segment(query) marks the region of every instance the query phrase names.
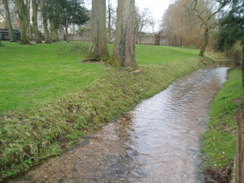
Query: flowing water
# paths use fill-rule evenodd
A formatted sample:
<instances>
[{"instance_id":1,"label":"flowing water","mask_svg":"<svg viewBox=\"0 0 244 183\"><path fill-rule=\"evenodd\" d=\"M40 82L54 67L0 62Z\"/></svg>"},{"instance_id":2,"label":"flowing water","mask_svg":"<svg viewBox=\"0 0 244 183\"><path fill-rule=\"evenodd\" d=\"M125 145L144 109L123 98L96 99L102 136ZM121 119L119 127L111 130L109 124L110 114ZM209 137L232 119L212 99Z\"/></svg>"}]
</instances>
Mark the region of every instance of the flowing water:
<instances>
[{"instance_id":1,"label":"flowing water","mask_svg":"<svg viewBox=\"0 0 244 183\"><path fill-rule=\"evenodd\" d=\"M204 182L204 180L199 172L199 160L198 153L201 140L201 136L205 129L208 119L208 106L216 93L221 87L226 78L227 68L220 67L218 68L209 68L200 70L178 80L171 85L165 90L151 98L144 101L128 114L115 122L109 124L97 132L88 140L86 144L79 145L70 151L66 152L60 157L53 158L48 161L17 180L13 180L10 182L21 182L74 183L118 183L122 182L135 183L139 182L150 183L193 183Z\"/></svg>"}]
</instances>

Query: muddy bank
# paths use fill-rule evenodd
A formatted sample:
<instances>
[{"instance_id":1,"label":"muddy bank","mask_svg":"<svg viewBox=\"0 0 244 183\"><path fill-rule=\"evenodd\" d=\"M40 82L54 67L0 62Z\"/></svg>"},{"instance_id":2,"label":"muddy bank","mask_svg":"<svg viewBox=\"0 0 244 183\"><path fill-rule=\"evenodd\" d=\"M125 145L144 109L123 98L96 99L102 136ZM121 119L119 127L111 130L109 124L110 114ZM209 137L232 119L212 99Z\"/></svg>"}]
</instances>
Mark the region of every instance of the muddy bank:
<instances>
[{"instance_id":1,"label":"muddy bank","mask_svg":"<svg viewBox=\"0 0 244 183\"><path fill-rule=\"evenodd\" d=\"M104 127L92 136L87 144L75 147L74 149L65 153L59 157L53 158L34 170L25 175L25 176L9 182L97 182L173 182L203 183L204 179L200 172L199 165L199 149L201 138L201 134L205 131L208 118L208 105L225 80L227 68L210 68L200 70L180 79L175 82L162 92L149 99L142 102L132 111L124 117Z\"/></svg>"}]
</instances>

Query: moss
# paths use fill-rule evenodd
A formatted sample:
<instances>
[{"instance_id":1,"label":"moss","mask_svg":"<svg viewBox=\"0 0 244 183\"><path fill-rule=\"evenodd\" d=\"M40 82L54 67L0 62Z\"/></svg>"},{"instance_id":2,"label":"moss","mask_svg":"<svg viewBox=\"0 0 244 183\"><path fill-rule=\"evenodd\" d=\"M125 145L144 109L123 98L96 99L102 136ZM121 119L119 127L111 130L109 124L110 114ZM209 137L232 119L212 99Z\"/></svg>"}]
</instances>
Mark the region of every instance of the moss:
<instances>
[{"instance_id":1,"label":"moss","mask_svg":"<svg viewBox=\"0 0 244 183\"><path fill-rule=\"evenodd\" d=\"M114 55L113 54L110 58L108 63L112 66L116 67L120 67L121 65L121 63L119 59L117 57L116 59Z\"/></svg>"}]
</instances>

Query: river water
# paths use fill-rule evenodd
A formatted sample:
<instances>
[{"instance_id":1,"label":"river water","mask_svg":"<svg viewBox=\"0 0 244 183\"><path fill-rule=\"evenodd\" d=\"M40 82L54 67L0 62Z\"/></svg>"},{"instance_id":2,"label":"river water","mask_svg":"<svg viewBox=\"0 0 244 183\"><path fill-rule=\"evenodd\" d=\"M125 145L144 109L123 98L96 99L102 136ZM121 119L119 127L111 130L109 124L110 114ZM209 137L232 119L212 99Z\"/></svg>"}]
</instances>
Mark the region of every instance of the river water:
<instances>
[{"instance_id":1,"label":"river water","mask_svg":"<svg viewBox=\"0 0 244 183\"><path fill-rule=\"evenodd\" d=\"M202 69L180 79L175 82L165 90L151 98L142 102L132 111L115 122L109 124L97 132L84 143L65 153L59 157L52 158L20 178L9 182L27 182L37 183L41 182L54 183L118 183L122 182L135 183L202 183L204 180L199 168L199 149L201 141L201 136L205 129L208 121L208 106L211 101L226 79L227 68L221 67L213 68Z\"/></svg>"}]
</instances>

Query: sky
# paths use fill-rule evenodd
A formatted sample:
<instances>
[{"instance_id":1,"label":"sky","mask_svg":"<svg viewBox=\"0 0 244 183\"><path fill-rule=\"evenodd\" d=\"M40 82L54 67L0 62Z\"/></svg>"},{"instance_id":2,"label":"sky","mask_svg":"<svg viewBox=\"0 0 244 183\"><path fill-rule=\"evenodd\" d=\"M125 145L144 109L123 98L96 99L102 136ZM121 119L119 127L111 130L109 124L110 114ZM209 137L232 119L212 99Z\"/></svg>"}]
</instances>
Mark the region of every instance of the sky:
<instances>
[{"instance_id":1,"label":"sky","mask_svg":"<svg viewBox=\"0 0 244 183\"><path fill-rule=\"evenodd\" d=\"M137 8L138 6L141 11L145 8L148 8L155 21L155 32L158 32L160 28L161 21L164 13L167 8L168 8L170 0L135 0ZM148 30L149 31L153 30L152 29L152 28Z\"/></svg>"},{"instance_id":2,"label":"sky","mask_svg":"<svg viewBox=\"0 0 244 183\"><path fill-rule=\"evenodd\" d=\"M163 15L165 11L168 7L171 0L135 0L136 6L139 7L139 8L141 12L144 8L148 8L155 21L155 26L154 31L157 32L160 30L160 26ZM91 4L92 0L84 0L85 4L88 9L91 9ZM117 0L112 0L113 5L116 6L117 6ZM152 32L152 28L149 28L145 31L149 32Z\"/></svg>"}]
</instances>

